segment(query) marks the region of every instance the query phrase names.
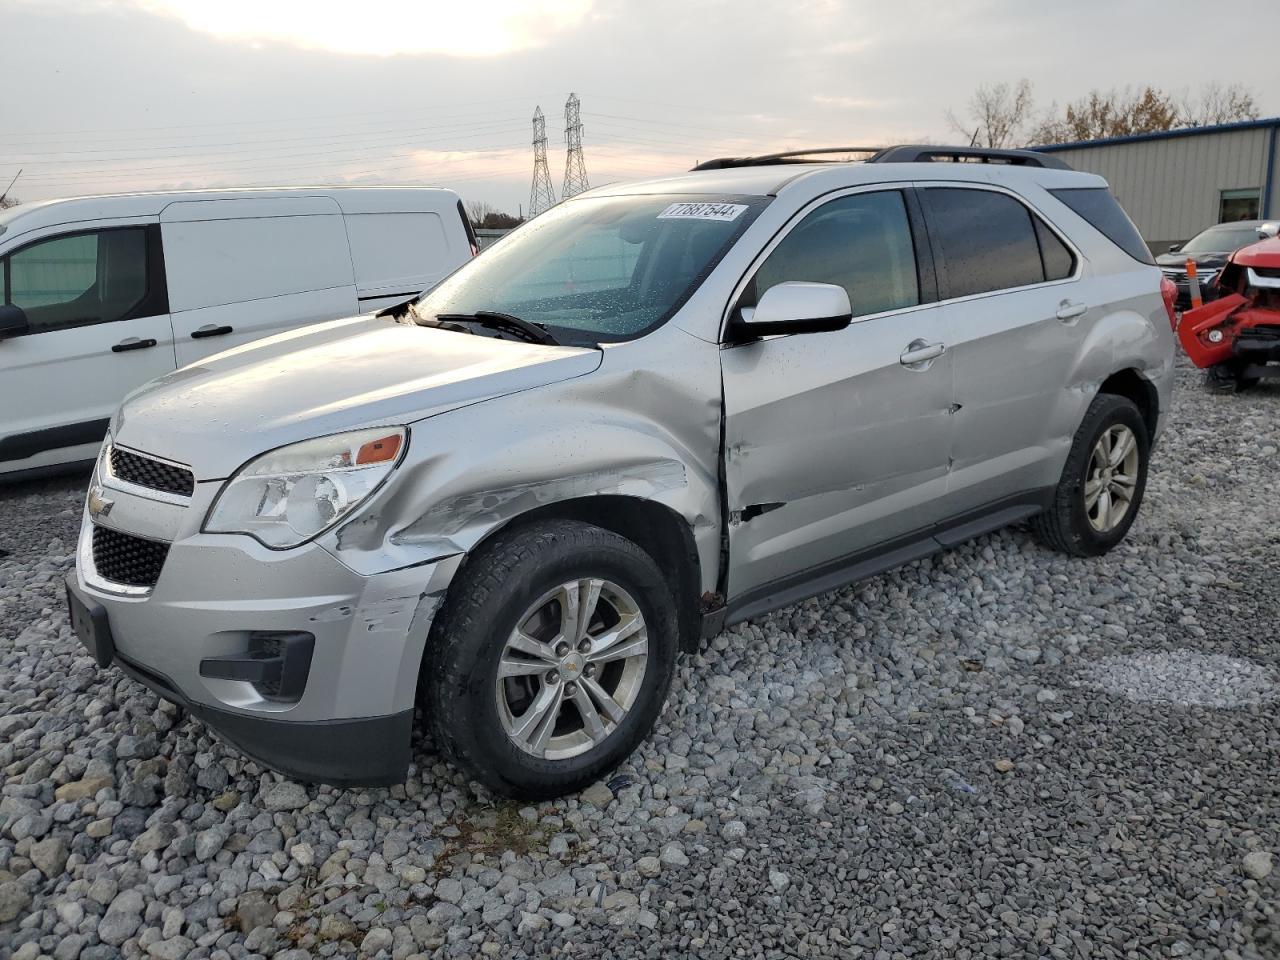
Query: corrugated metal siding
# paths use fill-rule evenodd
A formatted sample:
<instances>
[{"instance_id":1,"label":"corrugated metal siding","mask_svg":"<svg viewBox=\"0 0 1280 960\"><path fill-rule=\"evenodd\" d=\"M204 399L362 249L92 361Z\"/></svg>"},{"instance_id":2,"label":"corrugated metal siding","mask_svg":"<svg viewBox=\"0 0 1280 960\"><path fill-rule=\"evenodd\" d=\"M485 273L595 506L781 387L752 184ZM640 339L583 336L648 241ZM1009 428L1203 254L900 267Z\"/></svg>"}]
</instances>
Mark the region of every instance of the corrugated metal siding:
<instances>
[{"instance_id":1,"label":"corrugated metal siding","mask_svg":"<svg viewBox=\"0 0 1280 960\"><path fill-rule=\"evenodd\" d=\"M1148 243L1157 246L1186 239L1218 220L1220 191L1247 188L1264 189L1271 130L1265 128L1063 150L1053 154L1075 168L1104 176ZM1271 205L1273 215L1280 204L1273 194Z\"/></svg>"}]
</instances>

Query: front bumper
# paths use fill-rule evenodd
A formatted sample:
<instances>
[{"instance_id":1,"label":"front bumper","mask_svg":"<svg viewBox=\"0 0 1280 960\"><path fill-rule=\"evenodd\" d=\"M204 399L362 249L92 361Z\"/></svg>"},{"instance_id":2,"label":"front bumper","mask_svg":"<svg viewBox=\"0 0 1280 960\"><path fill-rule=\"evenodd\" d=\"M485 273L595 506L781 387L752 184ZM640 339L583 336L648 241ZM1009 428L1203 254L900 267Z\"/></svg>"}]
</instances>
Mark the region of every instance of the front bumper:
<instances>
[{"instance_id":1,"label":"front bumper","mask_svg":"<svg viewBox=\"0 0 1280 960\"><path fill-rule=\"evenodd\" d=\"M162 697L186 709L244 754L268 767L295 779L340 785L383 786L404 781L410 761L413 709L384 716L325 721L303 721L253 715L249 712L219 708L189 698L171 679L110 649L109 662ZM80 587L76 573L67 575L66 588L90 614L109 624L105 608ZM98 656L102 646L114 647L114 634L98 637L99 647L89 651Z\"/></svg>"},{"instance_id":2,"label":"front bumper","mask_svg":"<svg viewBox=\"0 0 1280 960\"><path fill-rule=\"evenodd\" d=\"M249 756L293 777L332 783L386 784L404 780L409 762L411 727L422 655L431 623L461 558L455 556L375 573L357 573L319 543L274 552L246 536L201 534L198 528L219 483L200 483L188 504L148 500L147 492L106 482L101 489L115 502L108 516L83 517L79 563L67 586L88 608L100 608L111 638L110 662L166 698L185 707ZM287 697L209 666L211 661L246 656L263 633L311 636L304 682ZM156 583L148 588L123 588L101 577L95 566L91 544L95 523L139 536L173 536Z\"/></svg>"}]
</instances>

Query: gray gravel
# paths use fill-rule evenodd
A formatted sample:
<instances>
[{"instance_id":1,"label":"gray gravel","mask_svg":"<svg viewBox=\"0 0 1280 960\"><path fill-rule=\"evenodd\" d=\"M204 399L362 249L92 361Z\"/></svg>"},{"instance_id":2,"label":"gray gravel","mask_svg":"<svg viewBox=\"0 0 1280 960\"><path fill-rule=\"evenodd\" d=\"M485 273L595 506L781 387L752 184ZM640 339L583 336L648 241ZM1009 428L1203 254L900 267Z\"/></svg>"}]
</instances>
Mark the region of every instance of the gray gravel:
<instances>
[{"instance_id":1,"label":"gray gravel","mask_svg":"<svg viewBox=\"0 0 1280 960\"><path fill-rule=\"evenodd\" d=\"M63 614L60 577L71 566L83 477L0 488L0 893L0 956L57 958L432 957L669 957L1212 957L1270 960L1280 957L1280 723L1276 722L1280 615L1280 387L1240 396L1208 395L1188 369L1157 460L1141 518L1126 543L1101 561L1066 560L1014 529L726 632L683 665L657 732L621 771L577 798L530 806L497 802L469 788L422 741L410 782L387 790L341 790L293 785L247 761L142 687L82 657Z\"/></svg>"}]
</instances>

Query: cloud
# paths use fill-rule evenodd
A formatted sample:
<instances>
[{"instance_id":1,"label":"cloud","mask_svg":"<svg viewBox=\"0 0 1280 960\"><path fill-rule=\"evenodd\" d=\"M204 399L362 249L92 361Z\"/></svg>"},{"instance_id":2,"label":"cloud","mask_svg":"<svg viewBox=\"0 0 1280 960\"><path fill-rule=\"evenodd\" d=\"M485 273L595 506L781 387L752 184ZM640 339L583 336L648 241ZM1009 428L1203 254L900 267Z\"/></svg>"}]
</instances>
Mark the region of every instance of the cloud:
<instances>
[{"instance_id":1,"label":"cloud","mask_svg":"<svg viewBox=\"0 0 1280 960\"><path fill-rule=\"evenodd\" d=\"M814 95L812 99L816 103L824 106L835 107L843 109L867 109L882 106L882 102L873 99L844 96L820 95Z\"/></svg>"},{"instance_id":2,"label":"cloud","mask_svg":"<svg viewBox=\"0 0 1280 960\"><path fill-rule=\"evenodd\" d=\"M347 54L382 55L432 53L463 57L489 57L542 46L556 36L577 27L590 13L593 0L484 0L480 3L422 0L268 0L132 0L144 10L181 19L189 28L226 39L256 42L272 41Z\"/></svg>"}]
</instances>

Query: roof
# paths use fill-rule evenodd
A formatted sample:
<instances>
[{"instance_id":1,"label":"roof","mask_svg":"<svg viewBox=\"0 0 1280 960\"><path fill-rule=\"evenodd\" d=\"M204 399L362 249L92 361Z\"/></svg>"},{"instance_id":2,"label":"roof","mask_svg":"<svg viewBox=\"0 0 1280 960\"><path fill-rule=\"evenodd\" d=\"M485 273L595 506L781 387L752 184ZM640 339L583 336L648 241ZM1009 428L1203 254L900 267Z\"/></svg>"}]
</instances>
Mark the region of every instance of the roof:
<instances>
[{"instance_id":1,"label":"roof","mask_svg":"<svg viewBox=\"0 0 1280 960\"><path fill-rule=\"evenodd\" d=\"M23 203L0 212L0 234L104 218L155 217L169 204L186 200L259 199L295 197L333 196L340 201L344 197L368 200L381 197L388 199L398 194L446 193L450 195L450 203L456 202L456 194L444 187L400 186L318 186L211 189L110 194L63 198Z\"/></svg>"},{"instance_id":2,"label":"roof","mask_svg":"<svg viewBox=\"0 0 1280 960\"><path fill-rule=\"evenodd\" d=\"M1177 129L1139 134L1032 147L1036 151L1048 153L1149 141L1218 134L1268 128L1280 128L1280 117L1268 118L1230 123Z\"/></svg>"},{"instance_id":3,"label":"roof","mask_svg":"<svg viewBox=\"0 0 1280 960\"><path fill-rule=\"evenodd\" d=\"M698 170L651 179L618 182L592 189L579 197L678 194L713 196L769 196L802 184L806 190L826 190L866 184L921 181L1002 182L1030 182L1050 187L1091 185L1102 186L1106 182L1094 174L1061 169L979 163L930 162L910 163L823 163L819 162Z\"/></svg>"}]
</instances>

